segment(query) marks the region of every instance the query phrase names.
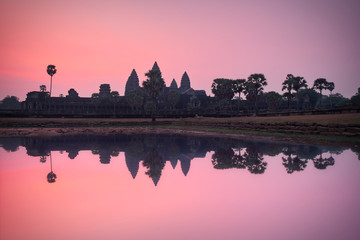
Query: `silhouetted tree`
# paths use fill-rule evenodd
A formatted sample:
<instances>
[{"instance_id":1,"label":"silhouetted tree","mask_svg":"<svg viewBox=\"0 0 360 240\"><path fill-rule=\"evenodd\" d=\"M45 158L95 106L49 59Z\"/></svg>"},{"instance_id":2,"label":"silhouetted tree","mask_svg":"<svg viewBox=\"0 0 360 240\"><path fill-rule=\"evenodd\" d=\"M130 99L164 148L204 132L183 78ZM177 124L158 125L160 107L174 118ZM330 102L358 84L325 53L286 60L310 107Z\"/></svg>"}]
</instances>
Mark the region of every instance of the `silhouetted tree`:
<instances>
[{"instance_id":1,"label":"silhouetted tree","mask_svg":"<svg viewBox=\"0 0 360 240\"><path fill-rule=\"evenodd\" d=\"M330 108L332 108L332 98L331 100L332 94L333 89L334 91L335 85L333 82L328 82L327 84L327 88L330 92L329 99L330 97L329 101L330 99Z\"/></svg>"},{"instance_id":2,"label":"silhouetted tree","mask_svg":"<svg viewBox=\"0 0 360 240\"><path fill-rule=\"evenodd\" d=\"M319 90L320 96L320 107L322 104L322 91L326 89L327 89L328 85L328 83L326 79L324 78L319 78L315 80L313 85L313 89Z\"/></svg>"},{"instance_id":3,"label":"silhouetted tree","mask_svg":"<svg viewBox=\"0 0 360 240\"><path fill-rule=\"evenodd\" d=\"M277 111L281 105L282 101L282 96L278 93L274 91L272 91L264 94L265 96L269 111Z\"/></svg>"},{"instance_id":4,"label":"silhouetted tree","mask_svg":"<svg viewBox=\"0 0 360 240\"><path fill-rule=\"evenodd\" d=\"M221 101L222 100L224 100L224 102L227 105L234 96L233 85L233 81L229 79L226 79L220 78L218 79L214 79L211 88L212 86L212 92L215 96L217 98Z\"/></svg>"},{"instance_id":5,"label":"silhouetted tree","mask_svg":"<svg viewBox=\"0 0 360 240\"><path fill-rule=\"evenodd\" d=\"M156 69L152 70L150 70L144 75L148 78L142 83L145 91L150 97L152 100L155 108L155 112L152 117L152 121L155 121L155 116L157 113L158 99L163 90L165 86L165 84L160 70Z\"/></svg>"},{"instance_id":6,"label":"silhouetted tree","mask_svg":"<svg viewBox=\"0 0 360 240\"><path fill-rule=\"evenodd\" d=\"M246 95L254 98L255 106L255 114L257 114L258 108L258 101L259 95L263 93L264 87L265 86L267 85L267 81L264 75L262 74L251 74L248 78L245 84L245 91Z\"/></svg>"},{"instance_id":7,"label":"silhouetted tree","mask_svg":"<svg viewBox=\"0 0 360 240\"><path fill-rule=\"evenodd\" d=\"M223 169L238 168L242 169L246 168L246 165L244 159L241 155L236 155L233 150L233 149L229 147L230 148L223 148L217 149L213 155L212 156L212 163L215 169Z\"/></svg>"},{"instance_id":8,"label":"silhouetted tree","mask_svg":"<svg viewBox=\"0 0 360 240\"><path fill-rule=\"evenodd\" d=\"M52 172L48 173L47 177L47 181L50 183L51 183L55 182L57 177L55 173L51 171Z\"/></svg>"},{"instance_id":9,"label":"silhouetted tree","mask_svg":"<svg viewBox=\"0 0 360 240\"><path fill-rule=\"evenodd\" d=\"M232 88L231 81L230 79L214 79L211 88L212 86L212 92L215 96L216 97L220 99L232 99L234 95Z\"/></svg>"},{"instance_id":10,"label":"silhouetted tree","mask_svg":"<svg viewBox=\"0 0 360 240\"><path fill-rule=\"evenodd\" d=\"M55 173L53 172L52 167L52 160L51 151L50 153L50 160L51 172L47 174L47 180L50 184L51 183L55 182L57 177Z\"/></svg>"},{"instance_id":11,"label":"silhouetted tree","mask_svg":"<svg viewBox=\"0 0 360 240\"><path fill-rule=\"evenodd\" d=\"M55 65L48 65L47 68L47 73L51 76L50 91L50 96L51 98L52 86L52 77L56 72L57 71L55 67Z\"/></svg>"},{"instance_id":12,"label":"silhouetted tree","mask_svg":"<svg viewBox=\"0 0 360 240\"><path fill-rule=\"evenodd\" d=\"M162 171L165 165L165 162L162 157L156 149L152 149L145 157L144 161L143 162L143 166L147 168L147 171L144 173L147 174L152 179L155 185L156 186L161 176Z\"/></svg>"},{"instance_id":13,"label":"silhouetted tree","mask_svg":"<svg viewBox=\"0 0 360 240\"><path fill-rule=\"evenodd\" d=\"M358 92L353 96L351 97L351 101L352 105L356 106L360 106L360 88L358 88Z\"/></svg>"},{"instance_id":14,"label":"silhouetted tree","mask_svg":"<svg viewBox=\"0 0 360 240\"><path fill-rule=\"evenodd\" d=\"M302 171L306 168L308 160L307 162L306 158L305 160L302 160L297 156L295 154L295 151L292 150L291 147L288 146L284 152L283 150L283 154L287 157L282 157L283 163L284 167L285 166L287 173L291 174L292 173L295 171ZM292 155L294 155L296 156L292 156Z\"/></svg>"},{"instance_id":15,"label":"silhouetted tree","mask_svg":"<svg viewBox=\"0 0 360 240\"><path fill-rule=\"evenodd\" d=\"M328 158L324 158L323 159L322 154L320 154L319 157L313 159L313 161L315 168L320 169L325 169L329 166L333 166L335 162L334 158L332 156Z\"/></svg>"},{"instance_id":16,"label":"silhouetted tree","mask_svg":"<svg viewBox=\"0 0 360 240\"><path fill-rule=\"evenodd\" d=\"M288 74L286 78L282 84L283 85L282 90L283 91L285 90L286 92L282 95L287 98L288 111L289 109L290 111L290 106L291 100L294 96L294 93L293 95L292 90L294 90L294 76L292 74Z\"/></svg>"},{"instance_id":17,"label":"silhouetted tree","mask_svg":"<svg viewBox=\"0 0 360 240\"><path fill-rule=\"evenodd\" d=\"M47 159L47 157L45 156L41 156L40 158L40 162L43 163L45 163Z\"/></svg>"},{"instance_id":18,"label":"silhouetted tree","mask_svg":"<svg viewBox=\"0 0 360 240\"><path fill-rule=\"evenodd\" d=\"M298 76L293 78L293 88L296 93L296 99L297 105L297 109L299 109L299 90L303 88L307 88L308 87L307 84L306 80L302 77Z\"/></svg>"},{"instance_id":19,"label":"silhouetted tree","mask_svg":"<svg viewBox=\"0 0 360 240\"><path fill-rule=\"evenodd\" d=\"M235 79L237 80L233 80L232 85L233 83L233 92L238 94L238 110L240 110L241 96L241 92L242 94L245 90L245 84L246 80L244 79Z\"/></svg>"},{"instance_id":20,"label":"silhouetted tree","mask_svg":"<svg viewBox=\"0 0 360 240\"><path fill-rule=\"evenodd\" d=\"M319 92L318 94L315 90L311 89L307 88L309 89L300 89L299 92L299 96L300 106L302 109L306 109L313 108L315 107L319 98Z\"/></svg>"},{"instance_id":21,"label":"silhouetted tree","mask_svg":"<svg viewBox=\"0 0 360 240\"><path fill-rule=\"evenodd\" d=\"M349 105L351 104L351 101L347 98L343 97L340 93L335 93L337 94L331 94L328 98L324 99L323 104L323 106L332 108L333 106L338 107Z\"/></svg>"},{"instance_id":22,"label":"silhouetted tree","mask_svg":"<svg viewBox=\"0 0 360 240\"><path fill-rule=\"evenodd\" d=\"M15 96L6 96L1 102L0 108L1 107L3 109L20 109L21 107L21 105L18 98Z\"/></svg>"},{"instance_id":23,"label":"silhouetted tree","mask_svg":"<svg viewBox=\"0 0 360 240\"><path fill-rule=\"evenodd\" d=\"M247 147L245 152L243 156L245 160L245 163L248 169L251 173L258 174L262 174L264 173L266 169L267 163L263 161L263 154L259 152L257 146L253 145Z\"/></svg>"},{"instance_id":24,"label":"silhouetted tree","mask_svg":"<svg viewBox=\"0 0 360 240\"><path fill-rule=\"evenodd\" d=\"M40 85L40 91L42 92L46 92L46 85Z\"/></svg>"}]
</instances>

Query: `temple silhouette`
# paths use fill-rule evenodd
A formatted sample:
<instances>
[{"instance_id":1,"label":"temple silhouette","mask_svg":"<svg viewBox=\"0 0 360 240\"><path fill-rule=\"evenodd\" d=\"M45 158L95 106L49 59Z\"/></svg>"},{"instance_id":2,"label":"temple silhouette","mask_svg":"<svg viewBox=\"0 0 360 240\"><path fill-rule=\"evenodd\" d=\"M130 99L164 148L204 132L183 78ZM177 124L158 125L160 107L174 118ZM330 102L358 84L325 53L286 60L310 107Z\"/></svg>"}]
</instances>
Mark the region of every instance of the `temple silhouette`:
<instances>
[{"instance_id":1,"label":"temple silhouette","mask_svg":"<svg viewBox=\"0 0 360 240\"><path fill-rule=\"evenodd\" d=\"M85 116L113 116L122 117L141 116L145 117L151 115L152 112L146 107L148 103L152 102L140 85L139 77L135 69L133 69L126 83L125 87L124 96L120 96L117 91L111 91L110 84L106 83L100 85L98 93L93 93L91 97L80 97L76 90L71 88L66 96L53 97L45 90L28 92L25 102L22 102L22 108L26 114L36 116ZM192 116L199 111L200 107L204 108L210 104L212 98L206 95L205 90L194 90L191 86L190 79L186 71L183 73L179 88L175 79L173 79L169 87L165 86L162 91L158 100L159 114L163 116L179 115L184 116ZM161 71L156 61L151 69Z\"/></svg>"}]
</instances>

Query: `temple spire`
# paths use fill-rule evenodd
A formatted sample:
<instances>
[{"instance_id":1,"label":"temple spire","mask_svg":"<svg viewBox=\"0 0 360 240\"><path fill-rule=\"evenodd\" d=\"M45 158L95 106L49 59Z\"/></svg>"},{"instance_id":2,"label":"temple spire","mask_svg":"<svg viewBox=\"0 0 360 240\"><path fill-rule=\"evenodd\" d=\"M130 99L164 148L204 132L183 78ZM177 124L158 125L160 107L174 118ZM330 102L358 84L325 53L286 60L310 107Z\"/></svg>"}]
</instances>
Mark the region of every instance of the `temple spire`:
<instances>
[{"instance_id":1,"label":"temple spire","mask_svg":"<svg viewBox=\"0 0 360 240\"><path fill-rule=\"evenodd\" d=\"M137 74L135 70L136 69L133 69L130 76L129 77L126 84L125 91L125 96L126 96L132 91L136 90L140 87L139 84L139 79Z\"/></svg>"},{"instance_id":2,"label":"temple spire","mask_svg":"<svg viewBox=\"0 0 360 240\"><path fill-rule=\"evenodd\" d=\"M155 70L160 71L160 69L156 61L155 62L152 68L153 72Z\"/></svg>"},{"instance_id":3,"label":"temple spire","mask_svg":"<svg viewBox=\"0 0 360 240\"><path fill-rule=\"evenodd\" d=\"M176 82L175 79L173 79L170 85L170 88L176 88L177 90L178 86Z\"/></svg>"},{"instance_id":4,"label":"temple spire","mask_svg":"<svg viewBox=\"0 0 360 240\"><path fill-rule=\"evenodd\" d=\"M181 79L180 90L184 92L185 91L191 88L190 84L190 80L188 75L186 71L185 71Z\"/></svg>"}]
</instances>

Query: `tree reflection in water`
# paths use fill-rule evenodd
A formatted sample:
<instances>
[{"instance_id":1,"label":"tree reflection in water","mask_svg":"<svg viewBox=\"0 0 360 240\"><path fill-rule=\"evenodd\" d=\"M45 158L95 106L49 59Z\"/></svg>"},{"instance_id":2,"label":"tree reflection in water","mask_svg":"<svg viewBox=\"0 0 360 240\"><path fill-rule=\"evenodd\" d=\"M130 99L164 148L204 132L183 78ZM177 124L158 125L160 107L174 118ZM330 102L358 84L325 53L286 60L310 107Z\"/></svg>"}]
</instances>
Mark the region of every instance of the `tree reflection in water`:
<instances>
[{"instance_id":1,"label":"tree reflection in water","mask_svg":"<svg viewBox=\"0 0 360 240\"><path fill-rule=\"evenodd\" d=\"M212 163L215 169L227 169L234 168L243 169L247 168L250 173L257 174L263 174L266 169L267 163L263 161L263 154L259 152L258 148L254 143L246 147L245 154L241 155L240 149L238 154L235 153L232 148L229 147L225 149L221 148L217 149L212 156Z\"/></svg>"},{"instance_id":2,"label":"tree reflection in water","mask_svg":"<svg viewBox=\"0 0 360 240\"><path fill-rule=\"evenodd\" d=\"M165 162L162 157L156 149L152 149L145 157L144 161L143 162L143 166L147 168L147 171L144 173L147 174L152 179L156 187L161 176L162 171L165 165Z\"/></svg>"},{"instance_id":3,"label":"tree reflection in water","mask_svg":"<svg viewBox=\"0 0 360 240\"><path fill-rule=\"evenodd\" d=\"M47 180L49 183L53 183L55 182L57 177L55 173L53 172L52 167L52 156L50 151L50 162L51 172L47 174Z\"/></svg>"},{"instance_id":4,"label":"tree reflection in water","mask_svg":"<svg viewBox=\"0 0 360 240\"><path fill-rule=\"evenodd\" d=\"M328 158L323 158L322 154L321 153L319 157L313 159L313 161L315 168L320 169L325 169L329 166L333 166L335 163L335 159L331 156Z\"/></svg>"},{"instance_id":5,"label":"tree reflection in water","mask_svg":"<svg viewBox=\"0 0 360 240\"><path fill-rule=\"evenodd\" d=\"M234 152L232 148L229 148L225 149L221 148L216 150L214 154L212 156L212 163L215 169L224 169L237 168L242 169L246 168L246 163L244 157L239 154L237 156Z\"/></svg>"},{"instance_id":6,"label":"tree reflection in water","mask_svg":"<svg viewBox=\"0 0 360 240\"><path fill-rule=\"evenodd\" d=\"M138 135L92 136L67 136L45 137L34 137L7 139L0 139L0 146L7 151L15 151L21 146L25 147L28 156L40 157L40 162L45 163L49 158L51 170L47 177L47 181L51 183L55 182L57 177L52 168L52 160L51 151L67 151L69 159L75 159L82 150L91 150L94 155L98 155L101 164L110 164L111 157L119 156L119 152L124 152L126 166L134 180L138 174L140 161L146 169L145 174L151 178L156 186L160 179L167 160L174 169L179 165L185 177L190 170L191 162L196 158L204 158L208 152L214 152L211 158L212 165L216 169L245 169L254 174L264 174L268 166L263 156L275 157L280 154L281 163L287 173L302 172L308 167L308 162L313 161L315 169L324 169L335 164L335 157L348 148L333 146L320 146L304 144L300 145L290 143L285 145L281 143L239 139L231 139L202 136L181 136L148 134ZM350 149L360 158L360 148L356 146Z\"/></svg>"},{"instance_id":7,"label":"tree reflection in water","mask_svg":"<svg viewBox=\"0 0 360 240\"><path fill-rule=\"evenodd\" d=\"M283 165L286 169L287 173L291 174L292 173L295 171L302 171L306 168L307 164L308 161L305 159L303 160L299 158L296 154L296 152L291 146L287 146L283 152L283 154L287 157L282 157L283 163Z\"/></svg>"}]
</instances>

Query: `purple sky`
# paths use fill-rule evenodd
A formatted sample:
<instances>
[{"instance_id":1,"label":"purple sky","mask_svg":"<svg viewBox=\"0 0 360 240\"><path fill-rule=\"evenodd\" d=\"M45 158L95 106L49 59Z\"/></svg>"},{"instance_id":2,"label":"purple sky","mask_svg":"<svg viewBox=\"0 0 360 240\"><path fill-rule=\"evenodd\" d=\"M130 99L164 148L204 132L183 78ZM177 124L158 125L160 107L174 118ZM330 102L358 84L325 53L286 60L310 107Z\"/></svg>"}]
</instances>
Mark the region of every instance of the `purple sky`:
<instances>
[{"instance_id":1,"label":"purple sky","mask_svg":"<svg viewBox=\"0 0 360 240\"><path fill-rule=\"evenodd\" d=\"M100 83L109 83L112 89L123 95L126 81L134 67L141 81L145 79L144 74L157 61L168 86L174 77L179 84L183 72L187 70L193 89L204 89L211 95L211 85L214 78L246 78L253 73L263 73L269 81L265 91L281 91L281 84L289 73L305 77L311 87L316 78L323 77L335 83L335 91L347 97L354 95L360 85L360 1L352 0L305 0L299 1L271 0L233 1L229 0L215 1L97 1L62 1L56 2L36 0L32 1L5 1L0 2L1 57L0 62L0 100L7 95L15 95L24 101L27 92L37 90L42 83L49 87L49 77L46 72L46 65L55 64L58 70L53 79L53 95L66 94L70 88L75 88L81 96L86 97L98 91Z\"/></svg>"}]
</instances>

